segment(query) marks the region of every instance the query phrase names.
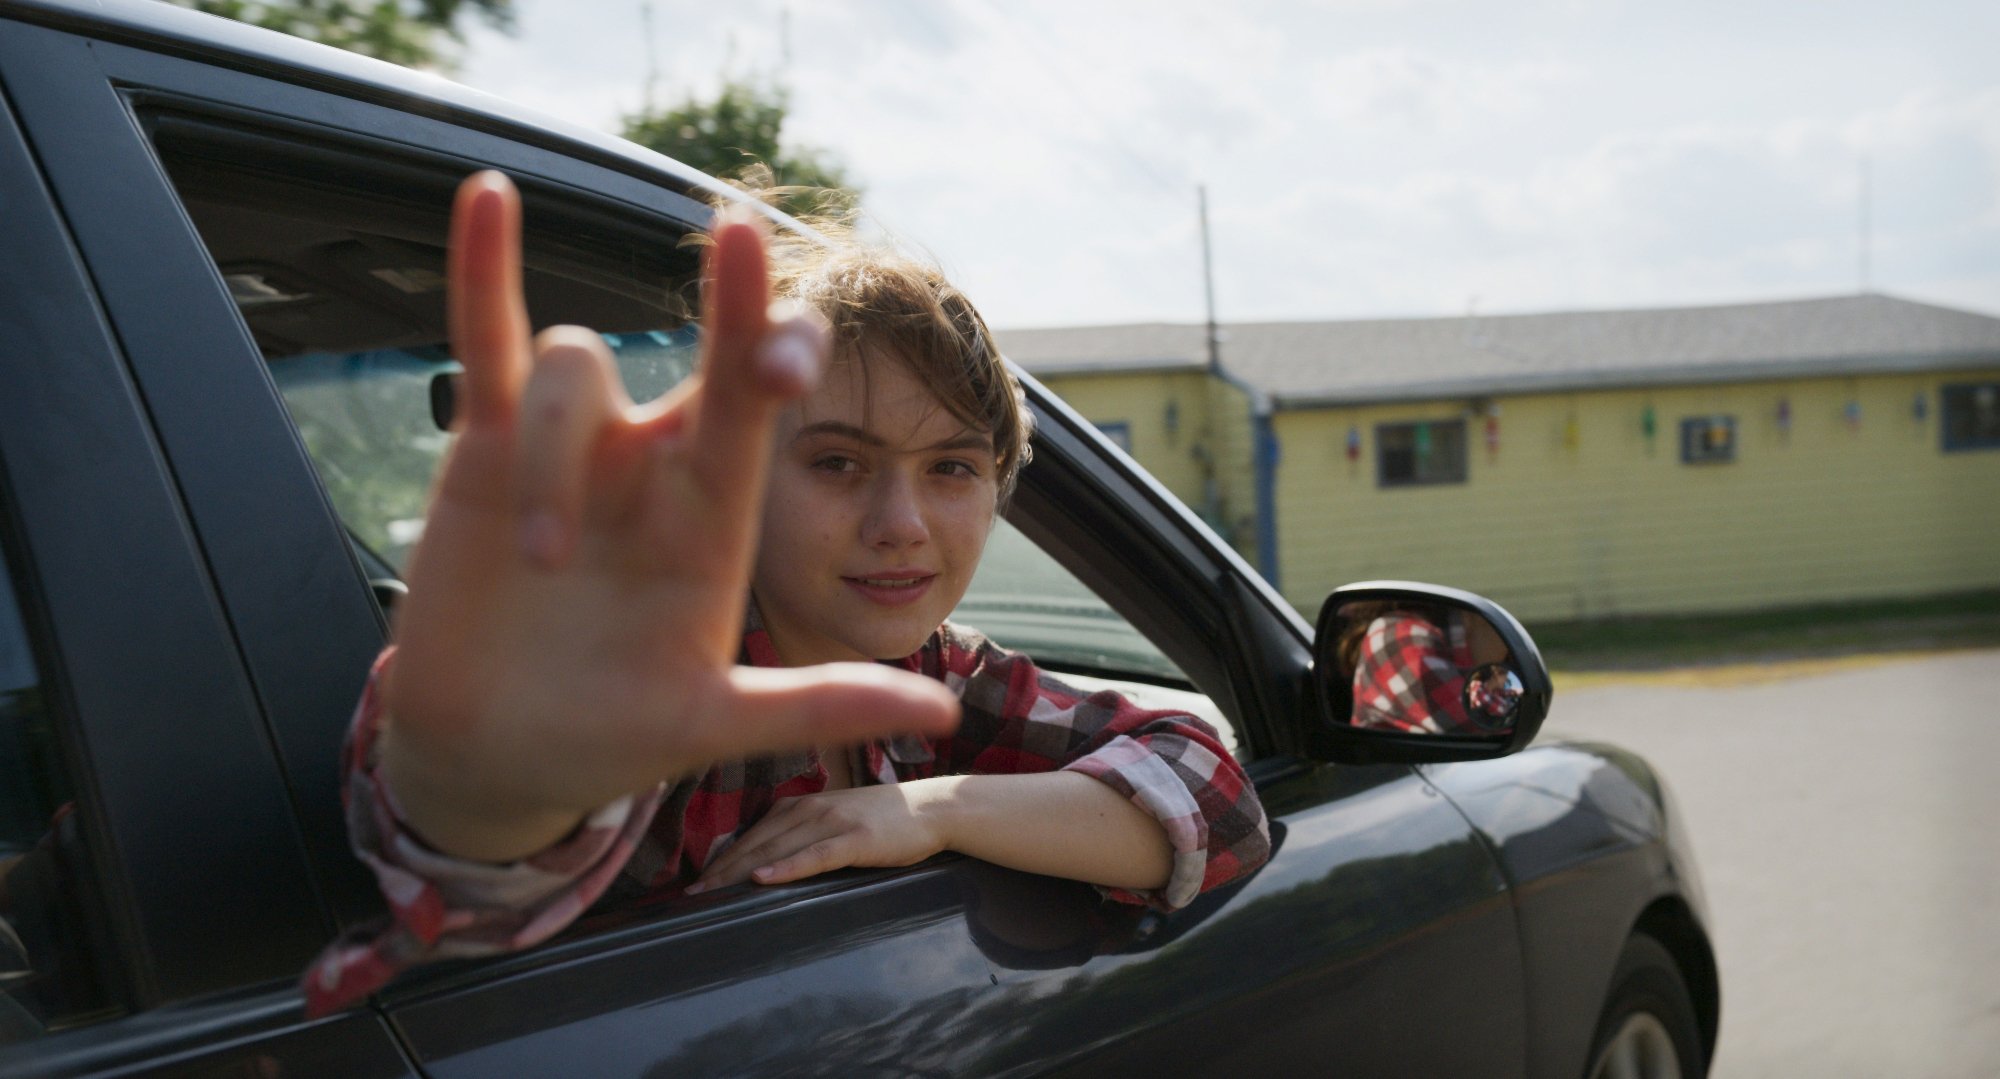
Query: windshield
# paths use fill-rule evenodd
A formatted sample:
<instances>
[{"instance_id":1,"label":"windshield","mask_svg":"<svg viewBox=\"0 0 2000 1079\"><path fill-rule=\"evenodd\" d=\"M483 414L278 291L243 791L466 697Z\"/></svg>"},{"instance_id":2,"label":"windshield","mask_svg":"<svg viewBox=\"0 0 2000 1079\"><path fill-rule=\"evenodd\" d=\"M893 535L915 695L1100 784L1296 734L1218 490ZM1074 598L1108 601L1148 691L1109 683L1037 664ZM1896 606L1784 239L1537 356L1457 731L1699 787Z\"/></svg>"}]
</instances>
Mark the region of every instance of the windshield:
<instances>
[{"instance_id":1,"label":"windshield","mask_svg":"<svg viewBox=\"0 0 2000 1079\"><path fill-rule=\"evenodd\" d=\"M273 360L269 367L337 511L353 538L401 575L409 553L422 534L429 490L450 437L435 421L432 405L434 382L461 369L440 346L343 353L311 353ZM630 393L640 403L658 397L692 373L697 339L695 328L690 326L674 330L605 335Z\"/></svg>"}]
</instances>

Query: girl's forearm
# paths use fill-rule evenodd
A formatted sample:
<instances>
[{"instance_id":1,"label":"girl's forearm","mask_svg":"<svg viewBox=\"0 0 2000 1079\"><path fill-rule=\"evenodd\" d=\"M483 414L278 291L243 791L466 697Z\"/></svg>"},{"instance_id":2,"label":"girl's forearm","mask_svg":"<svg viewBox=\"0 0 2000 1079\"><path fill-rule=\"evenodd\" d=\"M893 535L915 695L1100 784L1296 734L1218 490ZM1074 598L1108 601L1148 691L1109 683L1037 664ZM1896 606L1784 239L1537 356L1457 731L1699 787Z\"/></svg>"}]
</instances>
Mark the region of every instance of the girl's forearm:
<instances>
[{"instance_id":1,"label":"girl's forearm","mask_svg":"<svg viewBox=\"0 0 2000 1079\"><path fill-rule=\"evenodd\" d=\"M1164 888L1172 872L1173 852L1164 829L1154 817L1099 780L1077 772L1059 771L1046 773L941 777L927 782L940 784L938 796L925 809L934 815L948 849L1013 869L1137 891Z\"/></svg>"}]
</instances>

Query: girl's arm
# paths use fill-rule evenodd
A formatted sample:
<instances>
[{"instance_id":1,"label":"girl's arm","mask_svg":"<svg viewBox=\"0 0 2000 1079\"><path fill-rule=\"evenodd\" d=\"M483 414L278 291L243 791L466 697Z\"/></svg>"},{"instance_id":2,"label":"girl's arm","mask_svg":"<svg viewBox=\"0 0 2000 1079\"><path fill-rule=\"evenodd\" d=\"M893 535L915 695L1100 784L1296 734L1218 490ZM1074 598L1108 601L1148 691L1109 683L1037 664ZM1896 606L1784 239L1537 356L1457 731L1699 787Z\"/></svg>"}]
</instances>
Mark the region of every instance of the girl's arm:
<instances>
[{"instance_id":1,"label":"girl's arm","mask_svg":"<svg viewBox=\"0 0 2000 1079\"><path fill-rule=\"evenodd\" d=\"M958 686L963 707L962 727L951 739L934 742L935 759L903 767L901 783L813 795L783 803L706 869L698 883L709 888L749 879L773 883L845 866L900 866L949 848L1016 869L1086 881L1107 888L1115 898L1171 909L1256 868L1269 856L1268 823L1249 779L1206 724L1181 712L1144 710L1115 692L1081 693L1038 670L1028 657L995 646L973 633L948 624L914 663Z\"/></svg>"},{"instance_id":2,"label":"girl's arm","mask_svg":"<svg viewBox=\"0 0 2000 1079\"><path fill-rule=\"evenodd\" d=\"M1021 871L1077 880L1131 892L1165 889L1173 870L1174 849L1160 821L1103 782L1072 770L1028 774L947 776L827 792L783 802L710 865L690 892L750 880L773 885L849 866L903 867L948 849Z\"/></svg>"}]
</instances>

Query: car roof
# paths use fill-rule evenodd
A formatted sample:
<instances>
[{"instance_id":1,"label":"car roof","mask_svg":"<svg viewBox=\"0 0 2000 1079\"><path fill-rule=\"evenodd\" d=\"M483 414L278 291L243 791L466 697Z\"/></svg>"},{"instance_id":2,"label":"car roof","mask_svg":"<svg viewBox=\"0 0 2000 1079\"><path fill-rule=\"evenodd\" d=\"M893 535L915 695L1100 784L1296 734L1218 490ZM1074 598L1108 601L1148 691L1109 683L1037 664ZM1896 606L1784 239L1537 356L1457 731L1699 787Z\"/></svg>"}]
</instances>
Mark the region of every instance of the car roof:
<instances>
[{"instance_id":1,"label":"car roof","mask_svg":"<svg viewBox=\"0 0 2000 1079\"><path fill-rule=\"evenodd\" d=\"M0 16L195 58L202 61L410 111L448 114L452 120L520 140L543 145L657 182L665 181L706 203L716 196L758 205L775 218L783 216L688 165L611 134L545 114L433 73L420 71L158 0L0 0Z\"/></svg>"}]
</instances>

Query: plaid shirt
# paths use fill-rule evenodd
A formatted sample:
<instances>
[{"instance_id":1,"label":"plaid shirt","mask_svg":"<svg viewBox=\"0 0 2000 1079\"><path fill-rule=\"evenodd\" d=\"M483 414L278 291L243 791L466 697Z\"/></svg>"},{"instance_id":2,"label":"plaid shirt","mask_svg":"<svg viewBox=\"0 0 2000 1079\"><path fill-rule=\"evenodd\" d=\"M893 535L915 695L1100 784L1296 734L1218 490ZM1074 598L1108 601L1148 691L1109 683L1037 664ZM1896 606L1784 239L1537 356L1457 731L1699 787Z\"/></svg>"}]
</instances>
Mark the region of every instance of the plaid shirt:
<instances>
[{"instance_id":1,"label":"plaid shirt","mask_svg":"<svg viewBox=\"0 0 2000 1079\"><path fill-rule=\"evenodd\" d=\"M1354 679L1354 726L1431 734L1488 733L1468 716L1464 700L1465 672L1473 666L1463 624L1451 624L1449 633L1430 620L1409 612L1390 612L1369 624L1357 658Z\"/></svg>"},{"instance_id":2,"label":"plaid shirt","mask_svg":"<svg viewBox=\"0 0 2000 1079\"><path fill-rule=\"evenodd\" d=\"M462 861L434 851L403 827L394 796L375 774L375 747L384 719L378 687L394 648L377 660L355 717L346 749L344 798L353 849L375 872L390 909L389 921L352 930L323 951L303 976L308 1012L316 1016L355 1003L413 965L432 960L498 954L532 946L565 928L611 888L659 897L675 894L779 800L823 791L829 774L811 752L720 763L695 782L671 784L604 806L562 842L517 863L498 865ZM959 730L944 738L910 737L867 743L856 756L855 783L891 783L943 775L1078 771L1106 783L1160 821L1174 850L1171 878L1157 893L1100 889L1112 899L1170 910L1261 865L1269 855L1268 826L1253 786L1208 725L1183 713L1142 710L1115 692L1080 693L970 630L947 623L900 666L944 682L958 693L963 708ZM779 665L768 635L753 624L745 638L742 661L759 666Z\"/></svg>"}]
</instances>

